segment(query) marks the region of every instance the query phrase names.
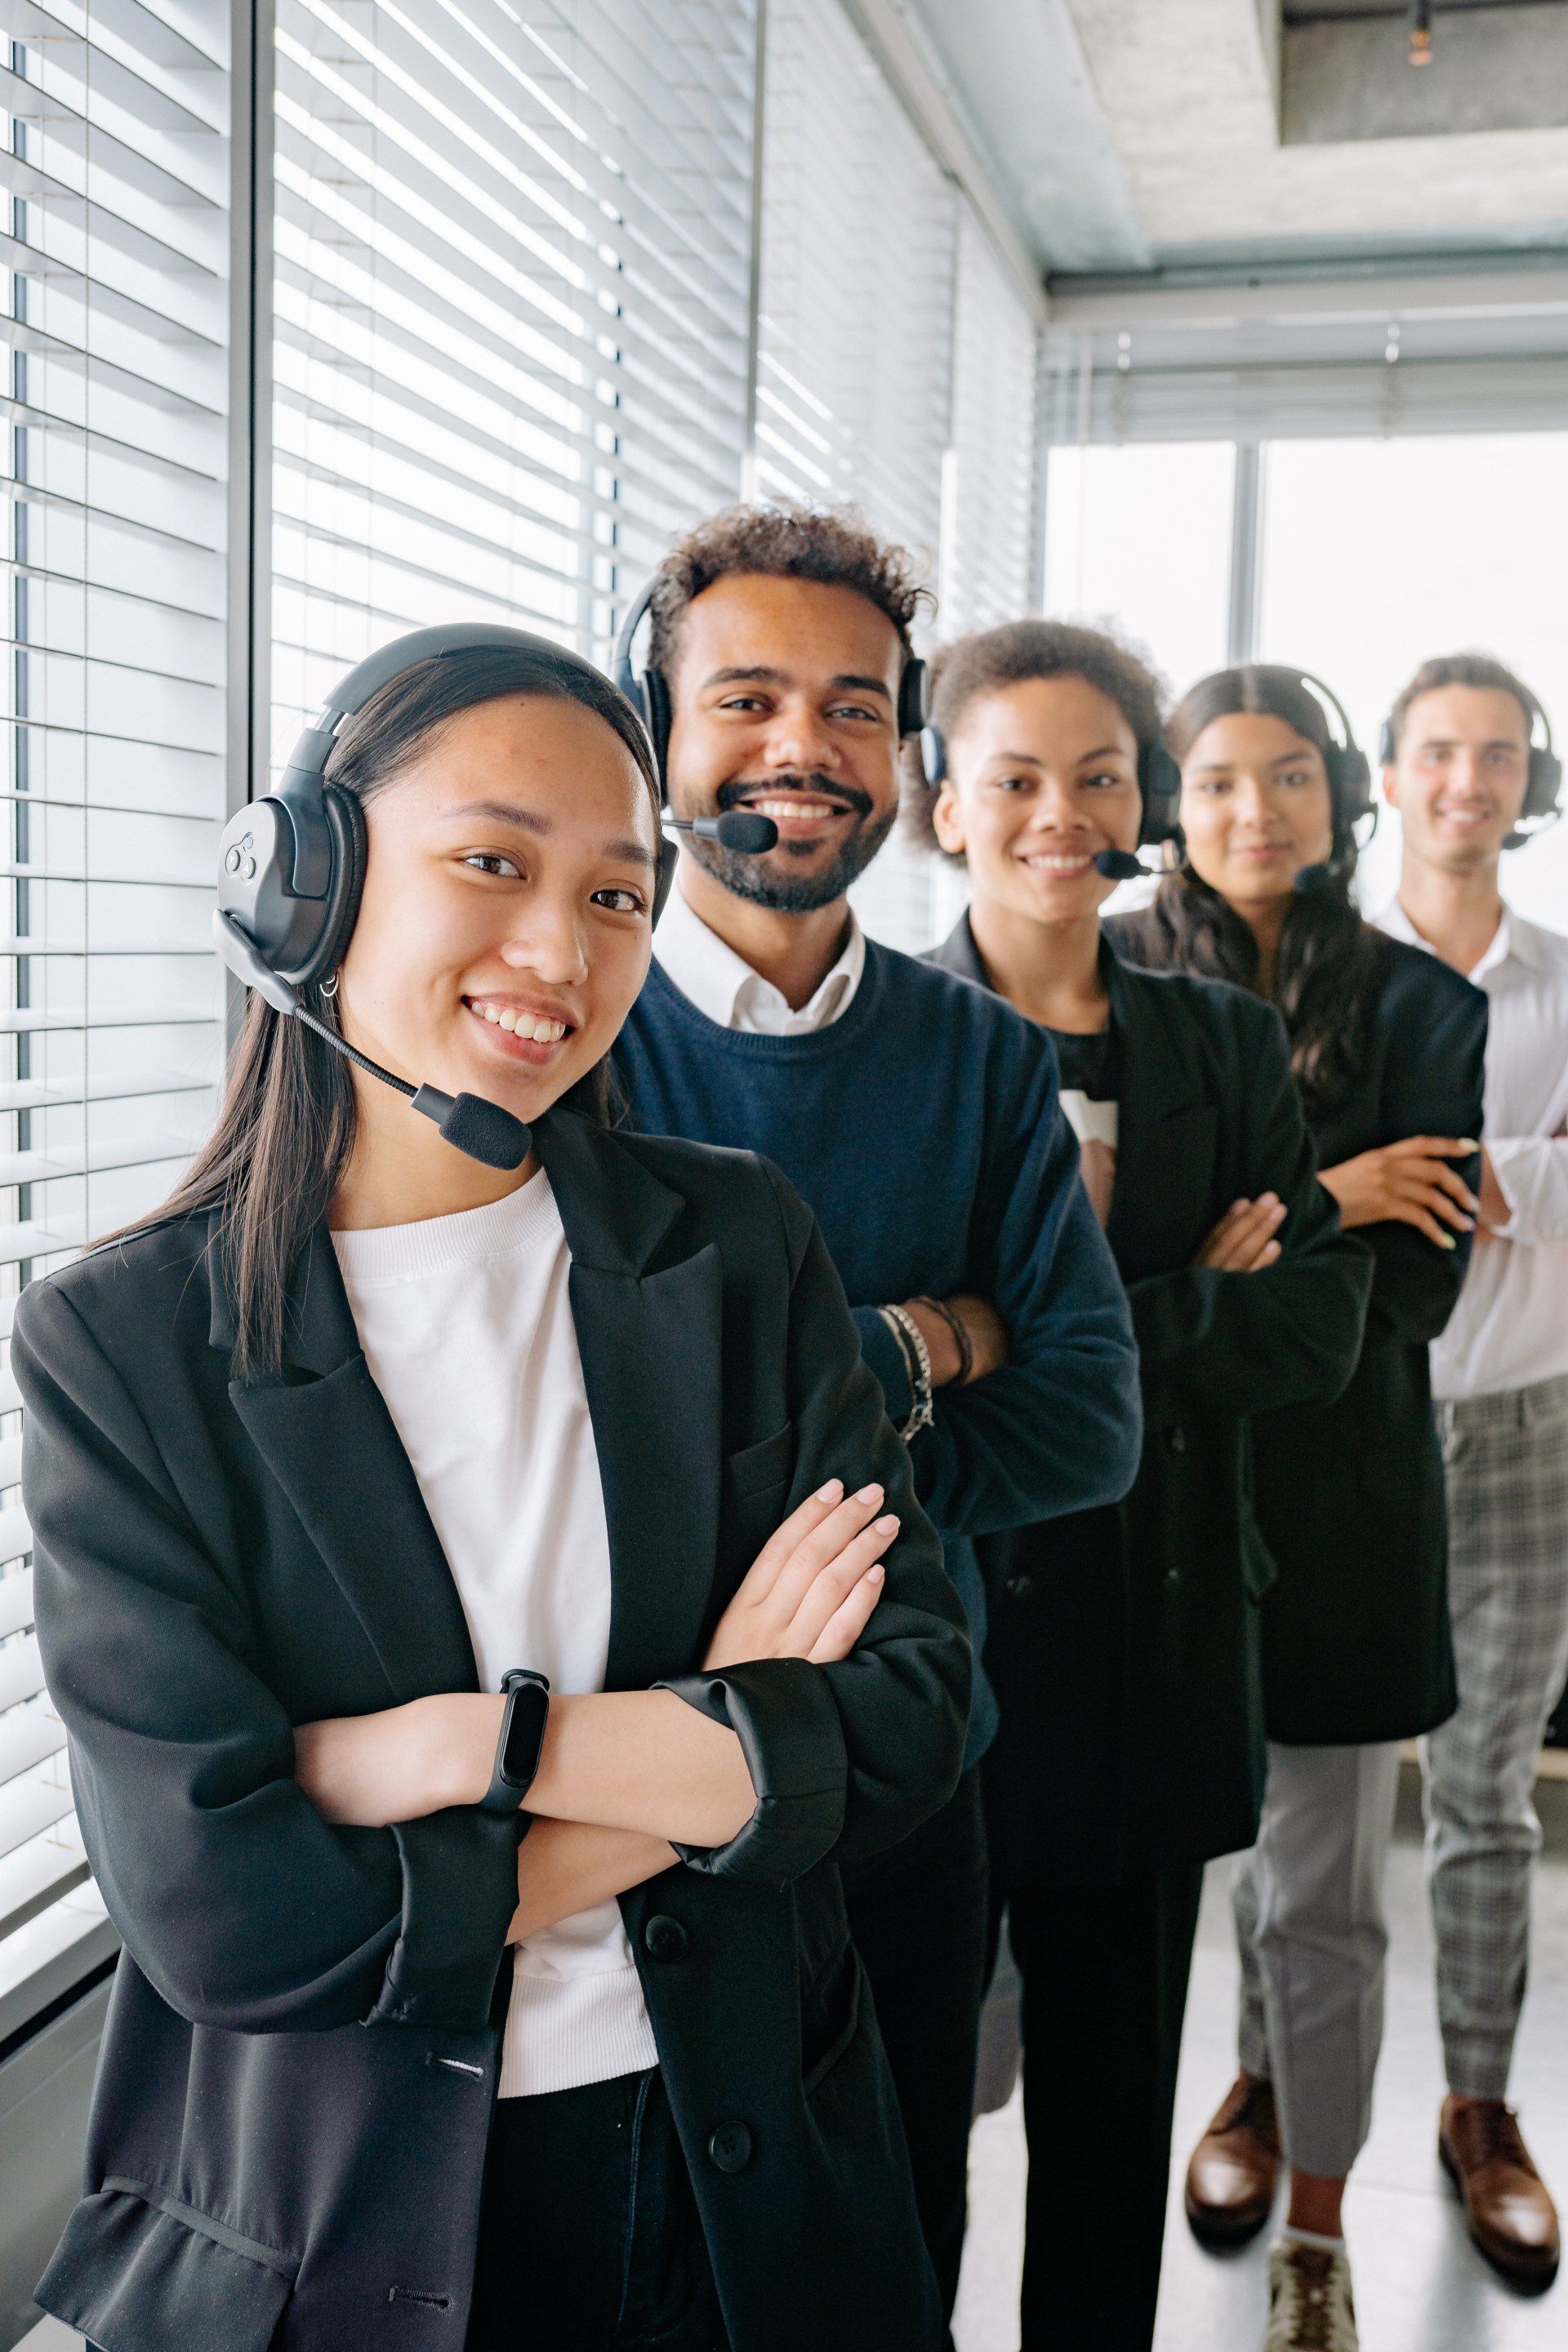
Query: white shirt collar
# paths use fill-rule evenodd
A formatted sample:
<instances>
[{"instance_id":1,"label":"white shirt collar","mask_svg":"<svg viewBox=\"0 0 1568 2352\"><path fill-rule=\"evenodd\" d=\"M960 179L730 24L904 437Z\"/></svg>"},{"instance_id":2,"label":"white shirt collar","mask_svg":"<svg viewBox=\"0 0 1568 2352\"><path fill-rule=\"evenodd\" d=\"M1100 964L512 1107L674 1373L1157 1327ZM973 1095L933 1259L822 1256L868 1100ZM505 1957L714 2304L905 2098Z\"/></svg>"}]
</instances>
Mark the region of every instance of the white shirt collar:
<instances>
[{"instance_id":1,"label":"white shirt collar","mask_svg":"<svg viewBox=\"0 0 1568 2352\"><path fill-rule=\"evenodd\" d=\"M776 1035L807 1034L828 1026L847 1012L863 976L866 938L852 912L843 950L807 1003L797 1011L790 1006L781 992L756 971L694 913L678 882L655 933L654 953L668 979L708 1018L726 1029Z\"/></svg>"},{"instance_id":2,"label":"white shirt collar","mask_svg":"<svg viewBox=\"0 0 1568 2352\"><path fill-rule=\"evenodd\" d=\"M1467 976L1476 985L1512 957L1533 963L1529 926L1504 903L1498 927L1483 955ZM1418 932L1397 897L1374 919L1376 927L1389 936L1434 953L1430 941Z\"/></svg>"}]
</instances>

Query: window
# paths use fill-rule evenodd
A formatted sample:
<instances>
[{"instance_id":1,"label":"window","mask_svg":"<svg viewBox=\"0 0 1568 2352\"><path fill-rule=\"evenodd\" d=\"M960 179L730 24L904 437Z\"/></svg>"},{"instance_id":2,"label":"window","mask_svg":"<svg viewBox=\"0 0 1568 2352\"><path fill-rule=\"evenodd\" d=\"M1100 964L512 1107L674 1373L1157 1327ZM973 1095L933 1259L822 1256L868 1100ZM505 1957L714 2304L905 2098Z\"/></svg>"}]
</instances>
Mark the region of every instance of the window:
<instances>
[{"instance_id":1,"label":"window","mask_svg":"<svg viewBox=\"0 0 1568 2352\"><path fill-rule=\"evenodd\" d=\"M7 702L0 1093L5 1330L19 1286L90 1238L155 1204L209 1123L221 1057L222 994L208 929L214 845L225 809L229 25L227 8L147 0L89 17L62 0L17 11L0 85L0 149L8 234L5 270ZM61 1730L47 1701L32 1634L16 1387L0 1386L0 2036L110 1942L71 1813Z\"/></svg>"},{"instance_id":2,"label":"window","mask_svg":"<svg viewBox=\"0 0 1568 2352\"><path fill-rule=\"evenodd\" d=\"M1426 656L1475 647L1506 661L1540 696L1568 750L1568 676L1562 634L1561 550L1568 534L1568 433L1396 440L1274 443L1268 448L1261 518L1259 656L1311 667L1344 699L1361 741L1371 752L1393 696ZM1568 823L1560 823L1504 861L1503 887L1523 913L1555 929L1568 928ZM1394 893L1399 864L1399 820L1386 806L1361 868L1363 902L1374 910Z\"/></svg>"},{"instance_id":3,"label":"window","mask_svg":"<svg viewBox=\"0 0 1568 2352\"><path fill-rule=\"evenodd\" d=\"M1116 446L1058 446L1050 452L1047 503L1046 608L1050 614L1110 626L1143 648L1176 694L1226 660L1235 450L1229 442Z\"/></svg>"},{"instance_id":4,"label":"window","mask_svg":"<svg viewBox=\"0 0 1568 2352\"><path fill-rule=\"evenodd\" d=\"M1037 428L1037 380L1039 340L1037 320L966 205L960 208L953 342L952 417L945 475L940 618L943 636L987 627L1025 615L1037 606L1040 567Z\"/></svg>"},{"instance_id":5,"label":"window","mask_svg":"<svg viewBox=\"0 0 1568 2352\"><path fill-rule=\"evenodd\" d=\"M575 6L520 10L500 0L279 0L277 17L274 687L276 753L342 668L400 631L449 618L484 617L537 629L605 658L620 610L674 531L739 494L747 420L755 26L752 7L727 0L577 0Z\"/></svg>"}]
</instances>

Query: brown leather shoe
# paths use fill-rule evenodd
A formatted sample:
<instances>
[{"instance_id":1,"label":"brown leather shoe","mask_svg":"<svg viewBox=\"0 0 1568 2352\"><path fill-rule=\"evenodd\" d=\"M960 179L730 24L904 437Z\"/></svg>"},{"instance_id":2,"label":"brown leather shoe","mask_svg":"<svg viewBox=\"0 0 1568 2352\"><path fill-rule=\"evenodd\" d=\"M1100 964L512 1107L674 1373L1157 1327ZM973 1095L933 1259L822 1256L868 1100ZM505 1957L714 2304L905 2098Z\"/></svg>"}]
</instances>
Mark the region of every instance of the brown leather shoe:
<instances>
[{"instance_id":1,"label":"brown leather shoe","mask_svg":"<svg viewBox=\"0 0 1568 2352\"><path fill-rule=\"evenodd\" d=\"M1271 2213L1282 2162L1271 2084L1240 2074L1194 2150L1186 2174L1184 2203L1190 2225L1201 2242L1217 2246L1236 2246L1256 2234Z\"/></svg>"},{"instance_id":2,"label":"brown leather shoe","mask_svg":"<svg viewBox=\"0 0 1568 2352\"><path fill-rule=\"evenodd\" d=\"M1440 2112L1438 2156L1464 2202L1470 2237L1482 2254L1515 2286L1540 2291L1552 2284L1560 2258L1560 2231L1556 2209L1524 2144L1515 2112L1500 2100L1458 2105L1450 2095Z\"/></svg>"}]
</instances>

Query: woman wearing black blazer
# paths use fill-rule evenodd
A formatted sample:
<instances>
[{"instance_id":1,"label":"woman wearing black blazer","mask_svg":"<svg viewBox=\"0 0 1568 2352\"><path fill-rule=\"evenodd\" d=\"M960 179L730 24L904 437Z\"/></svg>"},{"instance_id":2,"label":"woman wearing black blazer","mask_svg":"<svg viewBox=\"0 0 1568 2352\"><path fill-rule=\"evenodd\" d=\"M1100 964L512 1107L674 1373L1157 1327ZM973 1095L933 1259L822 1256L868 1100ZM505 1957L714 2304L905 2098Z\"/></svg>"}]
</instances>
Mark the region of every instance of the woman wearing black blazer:
<instances>
[{"instance_id":1,"label":"woman wearing black blazer","mask_svg":"<svg viewBox=\"0 0 1568 2352\"><path fill-rule=\"evenodd\" d=\"M215 1138L163 1213L26 1292L16 1322L41 1638L93 1869L124 1941L95 2096L84 2190L38 2298L107 2352L382 2352L384 2346L780 2352L845 2339L894 2352L941 2341L892 2093L847 1932L835 1861L890 1843L944 1801L958 1774L970 1669L960 1614L810 1214L764 1163L595 1124L596 1072L647 966L658 826L650 756L628 706L584 666L524 640L410 668L344 725L328 775L363 807L369 856L353 934L305 1007L367 1054L497 1101L536 1129L520 1171L480 1165L256 996ZM597 1628L598 1656L552 1693L537 1756L498 1745L505 1702L480 1687L485 1645L531 1669ZM512 1480L518 1504L465 1531L463 1506ZM437 1312L452 1268L470 1304Z\"/></svg>"},{"instance_id":2,"label":"woman wearing black blazer","mask_svg":"<svg viewBox=\"0 0 1568 2352\"><path fill-rule=\"evenodd\" d=\"M1118 925L1119 946L1141 962L1241 980L1281 1008L1325 1186L1375 1261L1364 1346L1354 1378L1333 1402L1262 1417L1256 1425L1258 1520L1279 1574L1264 1609L1264 1678L1270 1775L1258 1844L1236 1882L1243 1972L1240 2076L1193 2158L1187 2210L1201 2236L1235 2242L1268 2218L1282 2150L1292 2173L1288 2238L1272 2252L1270 2352L1308 2339L1352 2352L1356 2335L1340 2219L1344 2180L1365 2138L1381 2028L1385 1936L1380 1890L1397 1783L1398 1741L1444 1721L1456 1702L1447 1608L1443 1470L1430 1408L1426 1349L1453 1309L1468 1255L1481 1105L1486 999L1465 981L1364 925L1350 895L1366 770L1351 740L1336 743L1320 698L1298 672L1262 666L1221 673L1194 687L1173 716L1168 738L1182 764L1183 850L1149 909Z\"/></svg>"},{"instance_id":3,"label":"woman wearing black blazer","mask_svg":"<svg viewBox=\"0 0 1568 2352\"><path fill-rule=\"evenodd\" d=\"M1008 999L1053 1034L1088 1183L1126 1282L1140 1350L1145 1434L1138 1479L1123 1503L992 1538L981 1549L994 1614L987 1653L1002 1719L984 1772L995 1916L1005 1907L1022 1978L1028 2185L1022 2345L1148 2352L1155 2319L1177 2059L1204 1861L1251 1843L1265 1776L1257 1601L1271 1572L1250 1513L1252 1412L1332 1396L1354 1364L1371 1268L1318 1186L1278 1015L1239 990L1124 968L1100 936L1100 908L1112 887L1091 861L1139 839L1141 751L1160 738L1157 688L1141 662L1100 633L1030 620L961 641L937 657L934 709L946 772L920 810L942 851L967 863L971 908L932 960Z\"/></svg>"}]
</instances>

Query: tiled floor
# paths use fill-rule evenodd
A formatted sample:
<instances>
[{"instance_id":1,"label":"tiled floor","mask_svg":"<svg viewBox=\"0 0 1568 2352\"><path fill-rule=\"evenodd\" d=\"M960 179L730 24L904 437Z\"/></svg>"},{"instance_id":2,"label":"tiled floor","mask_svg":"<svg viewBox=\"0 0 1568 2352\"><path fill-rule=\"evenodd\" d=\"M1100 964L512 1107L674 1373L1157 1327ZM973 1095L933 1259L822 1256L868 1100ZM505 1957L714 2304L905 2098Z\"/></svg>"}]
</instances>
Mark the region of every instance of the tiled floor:
<instances>
[{"instance_id":1,"label":"tiled floor","mask_svg":"<svg viewBox=\"0 0 1568 2352\"><path fill-rule=\"evenodd\" d=\"M1430 1939L1421 1885L1418 1818L1408 1774L1389 1885L1393 1943L1388 2020L1373 2135L1352 2185L1346 2210L1363 2352L1564 2352L1568 2345L1568 2275L1542 2299L1516 2296L1472 2252L1433 2149L1441 2074L1430 1978ZM1156 2352L1260 2352L1265 2310L1265 2237L1239 2255L1216 2260L1196 2247L1181 2215L1178 2176L1191 2143L1234 2074L1235 1963L1223 1864L1209 1872L1192 1990L1177 2110L1177 2159ZM1540 1792L1549 1846L1538 1889L1533 1980L1511 2086L1536 2157L1564 2204L1568 2204L1568 1784ZM959 2352L1017 2352L1016 2294L1021 2239L1023 2151L1017 2100L977 2126L972 2156L972 2228L955 2328Z\"/></svg>"}]
</instances>

